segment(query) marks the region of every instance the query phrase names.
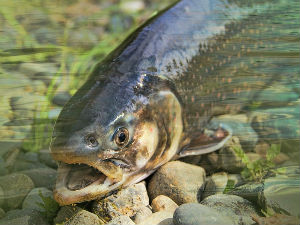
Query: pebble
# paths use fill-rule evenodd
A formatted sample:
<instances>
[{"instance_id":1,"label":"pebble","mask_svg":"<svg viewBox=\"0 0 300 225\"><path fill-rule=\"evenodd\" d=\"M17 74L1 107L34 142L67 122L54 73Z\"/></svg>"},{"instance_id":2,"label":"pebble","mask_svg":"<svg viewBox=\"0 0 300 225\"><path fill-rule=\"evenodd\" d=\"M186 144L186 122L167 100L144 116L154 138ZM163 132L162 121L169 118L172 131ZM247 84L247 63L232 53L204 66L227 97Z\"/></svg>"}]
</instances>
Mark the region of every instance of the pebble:
<instances>
[{"instance_id":1,"label":"pebble","mask_svg":"<svg viewBox=\"0 0 300 225\"><path fill-rule=\"evenodd\" d=\"M263 191L263 184L261 183L247 183L245 184L235 188L234 189L229 191L228 194L235 195L239 196L250 201L254 203L257 203L258 201L258 194Z\"/></svg>"},{"instance_id":2,"label":"pebble","mask_svg":"<svg viewBox=\"0 0 300 225\"><path fill-rule=\"evenodd\" d=\"M203 199L211 195L222 193L223 193L226 187L228 181L228 177L226 172L221 172L217 173L212 174L212 176L207 179L203 195Z\"/></svg>"},{"instance_id":3,"label":"pebble","mask_svg":"<svg viewBox=\"0 0 300 225\"><path fill-rule=\"evenodd\" d=\"M123 215L123 216L116 217L114 218L108 223L105 225L135 225L135 223L127 216Z\"/></svg>"},{"instance_id":4,"label":"pebble","mask_svg":"<svg viewBox=\"0 0 300 225\"><path fill-rule=\"evenodd\" d=\"M54 224L61 224L68 220L81 210L83 210L80 207L71 205L66 205L68 206L62 206L59 210L56 216L53 221L54 221Z\"/></svg>"},{"instance_id":5,"label":"pebble","mask_svg":"<svg viewBox=\"0 0 300 225\"><path fill-rule=\"evenodd\" d=\"M21 206L22 203L27 194L34 188L34 184L30 177L27 176L27 175L15 173L14 174L10 174L5 176L0 177L0 186L3 190L3 196L0 196L0 200L2 197L4 200L3 208L6 210L15 209Z\"/></svg>"},{"instance_id":6,"label":"pebble","mask_svg":"<svg viewBox=\"0 0 300 225\"><path fill-rule=\"evenodd\" d=\"M49 150L50 149L44 149L40 150L38 155L39 159L39 161L50 167L50 168L57 169L58 165L57 167L57 162L53 159Z\"/></svg>"},{"instance_id":7,"label":"pebble","mask_svg":"<svg viewBox=\"0 0 300 225\"><path fill-rule=\"evenodd\" d=\"M264 180L264 187L262 192L260 192L258 197L260 206L267 212L269 208L278 213L287 212L291 215L298 217L300 217L300 205L298 200L300 199L300 170L299 166L293 166L289 167L285 167L281 168L282 174L277 174L273 177L270 177Z\"/></svg>"},{"instance_id":8,"label":"pebble","mask_svg":"<svg viewBox=\"0 0 300 225\"><path fill-rule=\"evenodd\" d=\"M46 220L44 216L39 213L39 212L32 209L16 209L14 210L8 211L5 216L5 217L0 220L0 225L49 225L48 221Z\"/></svg>"},{"instance_id":9,"label":"pebble","mask_svg":"<svg viewBox=\"0 0 300 225\"><path fill-rule=\"evenodd\" d=\"M136 223L136 224L141 222L143 221L152 214L152 210L149 207L145 206L143 207L142 207L138 210L140 211L137 211L135 215L132 219L133 219L134 223Z\"/></svg>"},{"instance_id":10,"label":"pebble","mask_svg":"<svg viewBox=\"0 0 300 225\"><path fill-rule=\"evenodd\" d=\"M244 182L240 174L228 174L228 181L232 181L233 183L233 187L236 187L242 185Z\"/></svg>"},{"instance_id":11,"label":"pebble","mask_svg":"<svg viewBox=\"0 0 300 225\"><path fill-rule=\"evenodd\" d=\"M44 108L47 103L47 99L46 96L41 96L36 94L28 93L23 93L21 96L13 97L11 99L10 105L13 110L13 114L14 118L29 120L33 120L31 119L34 118L35 112L37 110L42 110L43 106Z\"/></svg>"},{"instance_id":12,"label":"pebble","mask_svg":"<svg viewBox=\"0 0 300 225\"><path fill-rule=\"evenodd\" d=\"M1 219L5 216L5 212L1 207L0 209L0 219Z\"/></svg>"},{"instance_id":13,"label":"pebble","mask_svg":"<svg viewBox=\"0 0 300 225\"><path fill-rule=\"evenodd\" d=\"M150 198L153 199L160 195L164 195L170 198L179 205L190 202L197 202L201 197L206 175L204 169L201 167L189 164L179 161L173 161L167 163L158 169L151 179L148 186L148 190Z\"/></svg>"},{"instance_id":14,"label":"pebble","mask_svg":"<svg viewBox=\"0 0 300 225\"><path fill-rule=\"evenodd\" d=\"M145 8L145 4L144 1L138 0L129 0L131 1L126 1L121 3L120 6L121 10L122 10L128 13L135 13L144 9Z\"/></svg>"},{"instance_id":15,"label":"pebble","mask_svg":"<svg viewBox=\"0 0 300 225\"><path fill-rule=\"evenodd\" d=\"M202 201L201 200L201 204L205 205L218 211L220 215L227 216L231 218L233 220L232 225L237 225L242 224L247 225L251 225L255 223L252 219L251 215L255 215L259 216L253 204L249 201L240 197L235 195L217 194L216 195L212 195L206 198Z\"/></svg>"},{"instance_id":16,"label":"pebble","mask_svg":"<svg viewBox=\"0 0 300 225\"><path fill-rule=\"evenodd\" d=\"M109 196L99 200L95 200L92 205L92 212L96 214L105 221L109 222L112 219L117 216L125 215L131 218L135 218L134 217L140 210L142 208L149 205L149 199L146 188L145 182L140 182L140 183L132 185L124 189L119 190L118 192Z\"/></svg>"},{"instance_id":17,"label":"pebble","mask_svg":"<svg viewBox=\"0 0 300 225\"><path fill-rule=\"evenodd\" d=\"M71 97L71 96L68 92L64 91L65 92L60 92L54 95L53 99L52 100L53 103L59 106L64 106Z\"/></svg>"},{"instance_id":18,"label":"pebble","mask_svg":"<svg viewBox=\"0 0 300 225\"><path fill-rule=\"evenodd\" d=\"M228 217L221 214L216 210L207 206L201 204L195 203L189 203L181 205L177 208L174 214L173 221L174 225L207 225L232 225L233 221Z\"/></svg>"},{"instance_id":19,"label":"pebble","mask_svg":"<svg viewBox=\"0 0 300 225\"><path fill-rule=\"evenodd\" d=\"M4 199L5 197L4 192L1 186L0 187L0 207L4 205L5 201Z\"/></svg>"},{"instance_id":20,"label":"pebble","mask_svg":"<svg viewBox=\"0 0 300 225\"><path fill-rule=\"evenodd\" d=\"M57 171L51 168L49 168L45 166L44 168L38 168L21 171L20 172L20 173L25 174L31 178L34 183L35 187L45 187L50 189L54 186L56 181Z\"/></svg>"},{"instance_id":21,"label":"pebble","mask_svg":"<svg viewBox=\"0 0 300 225\"><path fill-rule=\"evenodd\" d=\"M2 157L1 155L0 158L0 176L4 176L4 175L8 174L8 171L6 167L6 164L3 158Z\"/></svg>"},{"instance_id":22,"label":"pebble","mask_svg":"<svg viewBox=\"0 0 300 225\"><path fill-rule=\"evenodd\" d=\"M160 211L152 214L143 221L140 223L137 224L140 225L157 225L166 224L164 223L171 221L169 220L173 218L173 212L167 211Z\"/></svg>"},{"instance_id":23,"label":"pebble","mask_svg":"<svg viewBox=\"0 0 300 225\"><path fill-rule=\"evenodd\" d=\"M240 145L238 137L234 136L224 145L224 147L220 150L219 154L221 158L221 167L226 171L232 173L239 173L244 167L244 166L240 157L235 153L234 148L238 148L242 149L241 145Z\"/></svg>"},{"instance_id":24,"label":"pebble","mask_svg":"<svg viewBox=\"0 0 300 225\"><path fill-rule=\"evenodd\" d=\"M53 193L49 190L47 188L41 187L43 188L35 188L30 191L24 200L22 206L23 209L33 209L40 212L44 213L46 211L45 207L45 203L42 198L42 197L47 199L47 205L51 205L51 209L53 210L58 209L58 204L53 198Z\"/></svg>"},{"instance_id":25,"label":"pebble","mask_svg":"<svg viewBox=\"0 0 300 225\"><path fill-rule=\"evenodd\" d=\"M163 211L167 211L174 212L178 207L178 206L173 200L168 197L163 195L159 195L152 201L151 206L153 210L153 212Z\"/></svg>"},{"instance_id":26,"label":"pebble","mask_svg":"<svg viewBox=\"0 0 300 225\"><path fill-rule=\"evenodd\" d=\"M32 80L37 80L35 79L41 80L47 84L48 85L49 85L52 78L57 72L58 70L57 66L53 63L22 63L19 68L19 70Z\"/></svg>"},{"instance_id":27,"label":"pebble","mask_svg":"<svg viewBox=\"0 0 300 225\"><path fill-rule=\"evenodd\" d=\"M74 214L71 218L64 223L64 225L100 225L104 224L96 215L88 211L84 210L79 210L78 212Z\"/></svg>"}]
</instances>

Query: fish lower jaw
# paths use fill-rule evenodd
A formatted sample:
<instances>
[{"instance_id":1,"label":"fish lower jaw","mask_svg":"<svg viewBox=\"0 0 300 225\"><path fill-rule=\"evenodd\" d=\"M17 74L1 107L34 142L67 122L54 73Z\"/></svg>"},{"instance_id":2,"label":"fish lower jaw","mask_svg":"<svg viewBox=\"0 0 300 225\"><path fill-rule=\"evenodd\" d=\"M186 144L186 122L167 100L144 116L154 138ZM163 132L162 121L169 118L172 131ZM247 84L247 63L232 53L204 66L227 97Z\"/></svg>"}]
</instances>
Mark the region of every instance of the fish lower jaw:
<instances>
[{"instance_id":1,"label":"fish lower jaw","mask_svg":"<svg viewBox=\"0 0 300 225\"><path fill-rule=\"evenodd\" d=\"M84 164L72 164L60 163L59 165L56 186L54 192L54 197L57 202L61 205L66 205L92 200L96 198L104 195L117 188L117 186L121 186L124 180L116 182L108 177L104 174L94 168Z\"/></svg>"}]
</instances>

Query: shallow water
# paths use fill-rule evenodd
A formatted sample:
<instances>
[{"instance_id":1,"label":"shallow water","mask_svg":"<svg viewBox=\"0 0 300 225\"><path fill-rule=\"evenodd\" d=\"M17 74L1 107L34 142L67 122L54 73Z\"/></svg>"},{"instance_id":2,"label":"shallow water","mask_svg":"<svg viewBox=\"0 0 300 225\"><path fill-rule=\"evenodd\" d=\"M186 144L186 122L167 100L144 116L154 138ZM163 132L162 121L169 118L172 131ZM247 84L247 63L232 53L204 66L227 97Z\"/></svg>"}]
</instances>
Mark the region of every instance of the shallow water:
<instances>
[{"instance_id":1,"label":"shallow water","mask_svg":"<svg viewBox=\"0 0 300 225\"><path fill-rule=\"evenodd\" d=\"M62 107L83 83L95 64L111 51L131 32L155 12L169 5L171 1L122 1L118 4L114 1L61 1L20 0L16 1L0 1L0 177L13 173L37 168L56 167L50 159L44 160L42 152L47 152L54 123ZM273 5L268 13L259 17L253 28L238 36L232 42L239 43L239 47L256 49L238 60L230 67L223 68L222 73L229 73L238 78L230 85L237 85L236 92L240 92L240 99L251 97L252 101L236 115L221 115L215 119L233 126L234 136L238 137L243 149L248 154L248 158L265 159L267 150L273 144L279 145L281 154L277 151L271 152L268 166L278 168L289 166L299 166L300 160L299 148L300 128L299 120L300 116L299 98L300 94L300 61L299 2L293 0L288 2L281 1L278 5ZM0 207L6 212L24 207L22 202L26 194L21 194L23 184L18 184L7 194L6 183L0 183ZM208 175L225 170L213 164L212 156L205 156L200 159L185 159L187 161L204 167ZM255 89L251 94L240 90L240 83L245 83ZM244 175L256 179L250 170L238 171ZM287 199L299 198L299 192L293 190L294 196L287 195ZM14 203L8 196L23 196ZM224 106L231 105L233 101L229 99L223 102ZM51 190L51 183L47 183L46 187ZM288 179L286 183L294 188L295 184L290 184ZM219 60L218 55L211 60ZM44 176L54 176L51 172ZM230 96L237 93L226 93ZM30 183L27 189L32 189ZM232 169L227 167L230 174Z\"/></svg>"}]
</instances>

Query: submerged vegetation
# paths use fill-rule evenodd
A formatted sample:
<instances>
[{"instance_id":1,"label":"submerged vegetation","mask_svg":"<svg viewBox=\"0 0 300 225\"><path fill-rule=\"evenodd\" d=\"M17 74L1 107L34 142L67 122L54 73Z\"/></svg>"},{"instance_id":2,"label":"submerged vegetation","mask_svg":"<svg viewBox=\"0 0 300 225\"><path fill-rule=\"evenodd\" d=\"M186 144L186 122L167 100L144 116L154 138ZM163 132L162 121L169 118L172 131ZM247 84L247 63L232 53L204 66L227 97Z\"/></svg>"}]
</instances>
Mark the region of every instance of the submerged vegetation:
<instances>
[{"instance_id":1,"label":"submerged vegetation","mask_svg":"<svg viewBox=\"0 0 300 225\"><path fill-rule=\"evenodd\" d=\"M96 63L100 61L122 41L131 32L154 13L168 5L171 1L152 1L146 4L141 1L123 1L119 2L111 1L60 1L22 0L1 2L0 13L0 28L3 32L0 36L0 73L1 79L9 79L13 73L19 73L18 69L25 63L34 63L50 65L53 71L44 72L46 88L37 94L45 97L44 102L34 101L35 106L31 116L32 124L32 128L23 144L23 148L27 151L37 151L48 146L55 117L50 115L53 108L57 107L53 103L54 96L60 92L67 92L72 96L88 76Z\"/></svg>"},{"instance_id":2,"label":"submerged vegetation","mask_svg":"<svg viewBox=\"0 0 300 225\"><path fill-rule=\"evenodd\" d=\"M271 171L275 171L275 167L274 158L280 153L281 145L279 144L272 144L270 148L268 149L267 150L265 158L261 158L257 160L251 161L242 149L238 147L234 146L233 148L238 157L242 160L242 162L245 166L241 173L242 177L247 180L261 182L264 177ZM276 171L279 172L281 171Z\"/></svg>"}]
</instances>

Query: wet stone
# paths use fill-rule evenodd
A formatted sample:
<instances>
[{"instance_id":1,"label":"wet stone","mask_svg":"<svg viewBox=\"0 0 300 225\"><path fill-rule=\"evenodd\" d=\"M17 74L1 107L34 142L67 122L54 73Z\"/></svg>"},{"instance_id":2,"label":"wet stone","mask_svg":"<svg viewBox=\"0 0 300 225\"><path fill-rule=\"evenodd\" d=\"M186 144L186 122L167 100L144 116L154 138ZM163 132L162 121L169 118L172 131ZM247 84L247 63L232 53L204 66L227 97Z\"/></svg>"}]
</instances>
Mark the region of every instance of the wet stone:
<instances>
[{"instance_id":1,"label":"wet stone","mask_svg":"<svg viewBox=\"0 0 300 225\"><path fill-rule=\"evenodd\" d=\"M228 174L228 181L231 182L232 182L233 186L233 187L237 187L243 184L244 182L240 174Z\"/></svg>"},{"instance_id":2,"label":"wet stone","mask_svg":"<svg viewBox=\"0 0 300 225\"><path fill-rule=\"evenodd\" d=\"M10 103L11 107L13 111L14 118L23 119L29 121L33 118L36 110L41 110L47 103L47 101L46 96L37 95L37 94L28 93L24 93L20 96L12 97Z\"/></svg>"},{"instance_id":3,"label":"wet stone","mask_svg":"<svg viewBox=\"0 0 300 225\"><path fill-rule=\"evenodd\" d=\"M7 174L8 172L8 170L7 170L5 162L3 158L2 157L1 155L0 158L0 176L3 176Z\"/></svg>"},{"instance_id":4,"label":"wet stone","mask_svg":"<svg viewBox=\"0 0 300 225\"><path fill-rule=\"evenodd\" d=\"M57 169L57 163L52 157L50 153L49 149L43 149L41 150L40 150L38 155L39 159L40 162L54 169Z\"/></svg>"},{"instance_id":5,"label":"wet stone","mask_svg":"<svg viewBox=\"0 0 300 225\"><path fill-rule=\"evenodd\" d=\"M47 204L50 204L53 211L55 208L58 209L58 205L53 198L53 193L49 190L45 188L33 188L28 194L24 200L22 206L23 209L33 209L37 211L45 213L45 203L43 200L43 199L47 201L46 205Z\"/></svg>"},{"instance_id":6,"label":"wet stone","mask_svg":"<svg viewBox=\"0 0 300 225\"><path fill-rule=\"evenodd\" d=\"M173 217L173 212L167 211L160 211L152 214L143 221L140 223L137 224L140 225L156 225L169 224L170 219L174 218Z\"/></svg>"},{"instance_id":7,"label":"wet stone","mask_svg":"<svg viewBox=\"0 0 300 225\"><path fill-rule=\"evenodd\" d=\"M15 172L19 172L27 170L40 169L45 168L47 167L43 164L39 162L33 162L25 161L21 159L17 159L13 167L12 171Z\"/></svg>"},{"instance_id":8,"label":"wet stone","mask_svg":"<svg viewBox=\"0 0 300 225\"><path fill-rule=\"evenodd\" d=\"M228 181L228 177L226 172L221 172L213 174L212 175L212 176L207 179L203 195L203 199L211 195L216 194L223 193L223 192L225 189Z\"/></svg>"},{"instance_id":9,"label":"wet stone","mask_svg":"<svg viewBox=\"0 0 300 225\"><path fill-rule=\"evenodd\" d=\"M133 219L134 223L136 223L136 224L141 222L143 221L152 214L152 210L149 207L145 206L143 208L142 206L139 210L132 219Z\"/></svg>"},{"instance_id":10,"label":"wet stone","mask_svg":"<svg viewBox=\"0 0 300 225\"><path fill-rule=\"evenodd\" d=\"M49 225L49 224L43 215L39 212L35 210L31 209L16 209L14 210L8 211L5 216L5 217L0 220L0 224L3 225Z\"/></svg>"},{"instance_id":11,"label":"wet stone","mask_svg":"<svg viewBox=\"0 0 300 225\"><path fill-rule=\"evenodd\" d=\"M184 204L177 208L174 214L174 218L173 219L174 225L198 225L202 224L209 225L232 225L233 221L228 217L219 213L218 211L214 209L204 205L196 203L186 203L188 204Z\"/></svg>"},{"instance_id":12,"label":"wet stone","mask_svg":"<svg viewBox=\"0 0 300 225\"><path fill-rule=\"evenodd\" d=\"M112 219L117 216L125 215L131 217L129 218L133 218L140 210L142 208L149 205L149 199L146 188L145 182L140 182L140 183L132 185L124 189L122 189L116 193L102 199L94 201L92 207L92 212L97 215L105 221L109 222Z\"/></svg>"},{"instance_id":13,"label":"wet stone","mask_svg":"<svg viewBox=\"0 0 300 225\"><path fill-rule=\"evenodd\" d=\"M25 174L31 178L34 183L35 187L45 187L51 189L55 185L57 173L55 169L49 168L45 166L44 168L38 168L20 171L19 173Z\"/></svg>"},{"instance_id":14,"label":"wet stone","mask_svg":"<svg viewBox=\"0 0 300 225\"><path fill-rule=\"evenodd\" d=\"M35 152L27 152L23 155L22 159L23 159L29 162L33 162L35 163L39 162L38 158L38 154Z\"/></svg>"},{"instance_id":15,"label":"wet stone","mask_svg":"<svg viewBox=\"0 0 300 225\"><path fill-rule=\"evenodd\" d=\"M68 225L98 225L105 224L97 217L98 216L94 214L85 210L81 210L76 213L68 220L63 224Z\"/></svg>"},{"instance_id":16,"label":"wet stone","mask_svg":"<svg viewBox=\"0 0 300 225\"><path fill-rule=\"evenodd\" d=\"M138 0L132 0L128 1L122 2L120 6L121 10L122 10L129 13L133 13L143 10L145 8L145 4L144 1Z\"/></svg>"},{"instance_id":17,"label":"wet stone","mask_svg":"<svg viewBox=\"0 0 300 225\"><path fill-rule=\"evenodd\" d=\"M239 186L228 192L228 194L235 195L239 196L250 201L254 203L257 203L258 201L258 194L263 191L263 184L261 183L246 183L246 184Z\"/></svg>"},{"instance_id":18,"label":"wet stone","mask_svg":"<svg viewBox=\"0 0 300 225\"><path fill-rule=\"evenodd\" d=\"M148 186L148 191L151 199L153 199L160 195L164 195L170 198L179 205L184 203L193 202L197 202L201 197L205 180L205 170L201 167L189 164L179 161L173 161L167 163L158 169L151 179Z\"/></svg>"},{"instance_id":19,"label":"wet stone","mask_svg":"<svg viewBox=\"0 0 300 225\"><path fill-rule=\"evenodd\" d=\"M293 166L289 167L284 167L280 169L281 173L274 176L275 177L270 177L264 180L264 186L263 191L259 193L259 203L262 208L266 211L270 209L278 213L288 214L295 216L300 217L300 207L298 199L300 199L300 170L299 166Z\"/></svg>"},{"instance_id":20,"label":"wet stone","mask_svg":"<svg viewBox=\"0 0 300 225\"><path fill-rule=\"evenodd\" d=\"M5 201L5 197L4 192L1 186L0 187L0 207L4 205Z\"/></svg>"},{"instance_id":21,"label":"wet stone","mask_svg":"<svg viewBox=\"0 0 300 225\"><path fill-rule=\"evenodd\" d=\"M49 85L52 78L57 72L58 70L57 66L53 63L22 63L19 68L19 70L32 80L37 80L35 79L41 80L47 84L48 85Z\"/></svg>"},{"instance_id":22,"label":"wet stone","mask_svg":"<svg viewBox=\"0 0 300 225\"><path fill-rule=\"evenodd\" d=\"M53 103L59 106L64 106L71 97L71 95L67 92L60 92L55 95L54 96L52 100Z\"/></svg>"},{"instance_id":23,"label":"wet stone","mask_svg":"<svg viewBox=\"0 0 300 225\"><path fill-rule=\"evenodd\" d=\"M21 206L22 203L26 195L34 188L34 184L32 180L27 175L15 173L14 174L10 174L5 176L0 177L0 187L2 188L3 192L3 196L0 196L0 198L4 199L4 201L3 206L5 210L15 209Z\"/></svg>"},{"instance_id":24,"label":"wet stone","mask_svg":"<svg viewBox=\"0 0 300 225\"><path fill-rule=\"evenodd\" d=\"M220 216L221 215L230 217L233 221L233 223L231 224L237 225L241 224L248 225L255 224L255 223L252 219L251 215L256 215L258 216L257 212L253 204L249 201L240 197L235 195L218 194L207 197L200 203L218 211Z\"/></svg>"},{"instance_id":25,"label":"wet stone","mask_svg":"<svg viewBox=\"0 0 300 225\"><path fill-rule=\"evenodd\" d=\"M67 205L69 206L64 206L60 208L56 216L53 221L54 221L54 224L61 224L73 217L73 216L81 210L83 210L79 207L77 206Z\"/></svg>"},{"instance_id":26,"label":"wet stone","mask_svg":"<svg viewBox=\"0 0 300 225\"><path fill-rule=\"evenodd\" d=\"M300 220L298 217L285 215L286 214L276 214L266 217L259 217L253 216L253 220L258 224L256 225L298 225L300 224Z\"/></svg>"},{"instance_id":27,"label":"wet stone","mask_svg":"<svg viewBox=\"0 0 300 225\"><path fill-rule=\"evenodd\" d=\"M7 152L4 157L5 161L5 166L8 170L12 170L12 169L16 163L17 158L20 153L20 151L17 147L16 149L13 149Z\"/></svg>"},{"instance_id":28,"label":"wet stone","mask_svg":"<svg viewBox=\"0 0 300 225\"><path fill-rule=\"evenodd\" d=\"M224 146L220 151L219 153L221 160L221 167L226 171L232 173L239 173L244 167L244 166L240 157L235 153L234 149L237 148L242 149L241 144L240 146L239 139L235 136L233 136Z\"/></svg>"},{"instance_id":29,"label":"wet stone","mask_svg":"<svg viewBox=\"0 0 300 225\"><path fill-rule=\"evenodd\" d=\"M173 200L168 197L163 195L159 195L152 201L151 206L154 212L163 211L169 211L174 212L178 206Z\"/></svg>"},{"instance_id":30,"label":"wet stone","mask_svg":"<svg viewBox=\"0 0 300 225\"><path fill-rule=\"evenodd\" d=\"M116 217L114 218L108 223L105 225L135 225L135 223L127 216L123 215L123 216Z\"/></svg>"},{"instance_id":31,"label":"wet stone","mask_svg":"<svg viewBox=\"0 0 300 225\"><path fill-rule=\"evenodd\" d=\"M5 216L5 212L1 207L0 210L0 220Z\"/></svg>"}]
</instances>

